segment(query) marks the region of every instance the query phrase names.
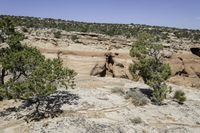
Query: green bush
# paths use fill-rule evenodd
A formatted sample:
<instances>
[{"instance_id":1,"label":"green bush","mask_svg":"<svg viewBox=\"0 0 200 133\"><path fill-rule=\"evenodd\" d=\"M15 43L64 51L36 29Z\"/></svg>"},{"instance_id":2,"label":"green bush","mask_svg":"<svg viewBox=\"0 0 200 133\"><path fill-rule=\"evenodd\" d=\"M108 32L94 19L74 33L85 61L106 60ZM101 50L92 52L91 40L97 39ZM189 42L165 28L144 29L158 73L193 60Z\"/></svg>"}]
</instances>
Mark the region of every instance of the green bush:
<instances>
[{"instance_id":1,"label":"green bush","mask_svg":"<svg viewBox=\"0 0 200 133\"><path fill-rule=\"evenodd\" d=\"M179 104L183 104L186 100L186 97L184 92L180 90L177 90L174 94L174 98Z\"/></svg>"},{"instance_id":2,"label":"green bush","mask_svg":"<svg viewBox=\"0 0 200 133\"><path fill-rule=\"evenodd\" d=\"M75 72L67 68L63 68L62 61L59 59L50 60L45 58L36 48L29 47L20 43L23 39L23 35L19 33L14 30L14 26L9 18L6 18L1 21L0 26L0 30L4 33L4 38L9 46L9 47L1 49L0 50L0 98L5 99L20 99L27 100L31 98L34 98L37 104L35 111L37 115L40 114L38 107L40 106L43 99L51 94L55 93L58 87L62 87L67 89L69 87L74 88L74 80Z\"/></svg>"},{"instance_id":3,"label":"green bush","mask_svg":"<svg viewBox=\"0 0 200 133\"><path fill-rule=\"evenodd\" d=\"M72 35L71 40L75 42L78 38L77 35Z\"/></svg>"},{"instance_id":4,"label":"green bush","mask_svg":"<svg viewBox=\"0 0 200 133\"><path fill-rule=\"evenodd\" d=\"M133 57L137 57L139 59L138 60L135 64L131 64L129 68L129 70L135 80L139 76L141 76L146 84L153 88L152 99L152 101L156 104L160 105L164 99L165 99L167 94L170 92L170 87L169 89L165 83L165 81L170 77L171 71L169 65L163 63L162 58L160 51L163 49L162 45L157 43L155 40L155 38L150 35L146 33L140 33L137 40L135 44L133 44L129 54Z\"/></svg>"},{"instance_id":5,"label":"green bush","mask_svg":"<svg viewBox=\"0 0 200 133\"><path fill-rule=\"evenodd\" d=\"M26 27L22 27L22 31L24 32L28 32L28 29Z\"/></svg>"},{"instance_id":6,"label":"green bush","mask_svg":"<svg viewBox=\"0 0 200 133\"><path fill-rule=\"evenodd\" d=\"M3 18L8 17L14 21L15 26L23 26L29 28L54 28L62 30L70 31L83 32L91 32L109 35L112 36L117 35L121 35L127 37L127 38L132 37L136 37L139 32L141 31L146 32L153 35L158 37L163 40L167 40L170 39L170 35L174 35L178 38L186 38L192 40L199 41L200 31L198 30L181 29L166 27L152 26L137 24L115 24L95 23L89 23L72 21L68 21L57 19L43 18L45 19L36 18L32 17L12 16L0 15L0 19Z\"/></svg>"},{"instance_id":7,"label":"green bush","mask_svg":"<svg viewBox=\"0 0 200 133\"><path fill-rule=\"evenodd\" d=\"M54 37L57 38L61 38L61 33L62 32L58 31L54 33Z\"/></svg>"}]
</instances>

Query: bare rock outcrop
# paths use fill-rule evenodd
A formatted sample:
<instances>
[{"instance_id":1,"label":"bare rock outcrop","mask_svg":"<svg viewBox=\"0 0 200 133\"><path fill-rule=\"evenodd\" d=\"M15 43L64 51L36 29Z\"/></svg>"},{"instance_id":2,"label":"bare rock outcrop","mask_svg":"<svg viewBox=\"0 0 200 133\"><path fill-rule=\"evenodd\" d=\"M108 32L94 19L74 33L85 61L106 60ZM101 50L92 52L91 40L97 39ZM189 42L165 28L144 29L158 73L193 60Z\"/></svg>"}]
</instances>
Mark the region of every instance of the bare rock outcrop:
<instances>
[{"instance_id":1,"label":"bare rock outcrop","mask_svg":"<svg viewBox=\"0 0 200 133\"><path fill-rule=\"evenodd\" d=\"M190 86L200 88L200 80L199 76L200 72L200 61L199 57L188 52L184 52L184 53L177 54L167 61L170 65L172 72L172 78L169 80L173 83L177 84Z\"/></svg>"},{"instance_id":2,"label":"bare rock outcrop","mask_svg":"<svg viewBox=\"0 0 200 133\"><path fill-rule=\"evenodd\" d=\"M90 75L94 76L105 77L111 77L126 78L128 79L129 78L127 74L127 72L125 66L121 63L119 63L115 62L113 58L119 54L116 53L114 54L110 52L109 52L105 54L105 63L101 64L96 64L92 69L90 73Z\"/></svg>"}]
</instances>

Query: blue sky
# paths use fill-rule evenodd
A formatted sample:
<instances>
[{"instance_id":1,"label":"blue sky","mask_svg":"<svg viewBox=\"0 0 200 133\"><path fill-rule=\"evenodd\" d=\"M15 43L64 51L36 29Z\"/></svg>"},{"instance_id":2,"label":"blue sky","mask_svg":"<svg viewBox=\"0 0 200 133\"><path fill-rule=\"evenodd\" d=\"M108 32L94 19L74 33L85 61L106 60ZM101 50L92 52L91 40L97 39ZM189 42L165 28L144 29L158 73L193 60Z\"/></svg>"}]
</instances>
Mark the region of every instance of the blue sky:
<instances>
[{"instance_id":1,"label":"blue sky","mask_svg":"<svg viewBox=\"0 0 200 133\"><path fill-rule=\"evenodd\" d=\"M73 20L91 22L121 23L133 23L140 24L157 25L174 27L185 28L200 29L200 0L0 0L0 15L9 15L30 16L43 17L58 18L68 20Z\"/></svg>"}]
</instances>

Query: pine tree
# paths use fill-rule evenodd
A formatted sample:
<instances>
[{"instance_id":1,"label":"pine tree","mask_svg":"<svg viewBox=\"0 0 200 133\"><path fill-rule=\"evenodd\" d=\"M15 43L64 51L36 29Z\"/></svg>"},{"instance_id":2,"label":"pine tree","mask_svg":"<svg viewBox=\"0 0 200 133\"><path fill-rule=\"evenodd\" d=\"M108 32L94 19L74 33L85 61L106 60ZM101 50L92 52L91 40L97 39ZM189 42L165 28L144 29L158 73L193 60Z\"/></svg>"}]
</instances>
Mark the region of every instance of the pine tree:
<instances>
[{"instance_id":1,"label":"pine tree","mask_svg":"<svg viewBox=\"0 0 200 133\"><path fill-rule=\"evenodd\" d=\"M54 60L47 59L35 48L29 47L20 43L25 37L20 33L15 31L14 25L11 20L7 17L4 18L1 18L0 22L0 30L1 35L5 41L8 45L8 47L0 49L0 80L1 78L0 85L0 95L1 99L21 99L26 100L32 98L36 99L36 112L39 111L38 108L42 101L43 103L45 98L51 94L55 93L58 87L69 88L69 87L74 88L75 84L74 83L75 72L67 68L63 68L62 61L59 59L52 59ZM41 114L40 112L36 114Z\"/></svg>"},{"instance_id":2,"label":"pine tree","mask_svg":"<svg viewBox=\"0 0 200 133\"><path fill-rule=\"evenodd\" d=\"M161 50L163 49L162 45L157 43L155 40L155 38L150 35L146 33L140 33L136 42L136 43L132 45L132 47L130 51L130 55L133 57L137 57L138 61L134 64L131 64L129 68L130 72L135 80L136 78L137 80L138 76L141 76L146 84L153 88L152 97L152 99L155 103L160 105L170 91L165 82L170 76L171 72L170 68L168 64L164 64L162 60Z\"/></svg>"}]
</instances>

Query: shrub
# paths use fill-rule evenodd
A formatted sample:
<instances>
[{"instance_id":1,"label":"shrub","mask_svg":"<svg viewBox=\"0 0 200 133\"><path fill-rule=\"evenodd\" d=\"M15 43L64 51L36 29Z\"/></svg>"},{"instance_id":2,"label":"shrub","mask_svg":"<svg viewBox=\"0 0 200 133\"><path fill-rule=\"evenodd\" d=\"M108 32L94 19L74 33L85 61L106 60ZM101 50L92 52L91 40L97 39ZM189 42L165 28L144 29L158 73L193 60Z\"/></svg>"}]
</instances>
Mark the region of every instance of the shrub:
<instances>
[{"instance_id":1,"label":"shrub","mask_svg":"<svg viewBox=\"0 0 200 133\"><path fill-rule=\"evenodd\" d=\"M142 119L139 117L134 118L129 120L134 124L138 124L142 123Z\"/></svg>"},{"instance_id":2,"label":"shrub","mask_svg":"<svg viewBox=\"0 0 200 133\"><path fill-rule=\"evenodd\" d=\"M22 27L22 31L24 32L28 32L28 29L26 27Z\"/></svg>"},{"instance_id":3,"label":"shrub","mask_svg":"<svg viewBox=\"0 0 200 133\"><path fill-rule=\"evenodd\" d=\"M114 88L110 91L113 93L118 93L116 94L124 95L124 91L120 88Z\"/></svg>"},{"instance_id":4,"label":"shrub","mask_svg":"<svg viewBox=\"0 0 200 133\"><path fill-rule=\"evenodd\" d=\"M136 106L142 106L146 105L149 101L148 100L145 96L145 95L140 92L140 91L135 88L130 88L130 89L125 95L125 99L131 99L131 102Z\"/></svg>"},{"instance_id":5,"label":"shrub","mask_svg":"<svg viewBox=\"0 0 200 133\"><path fill-rule=\"evenodd\" d=\"M139 92L141 91L137 89L139 88L130 88L129 91L126 92L124 91L120 88L113 88L111 91L112 93L116 93L122 96L124 96L125 99L130 99L132 103L136 106L142 106L146 105L149 101L142 92Z\"/></svg>"},{"instance_id":6,"label":"shrub","mask_svg":"<svg viewBox=\"0 0 200 133\"><path fill-rule=\"evenodd\" d=\"M165 83L165 82L170 76L171 72L170 68L168 64L164 64L162 60L162 56L160 52L163 48L161 44L158 44L152 36L146 33L141 33L140 35L139 33L136 43L132 45L132 47L130 51L130 55L133 57L137 57L139 61L135 63L130 65L129 70L135 80L139 76L141 76L146 84L153 88L152 99L152 101L156 104L161 105L162 101L166 98L166 96L170 91L170 90Z\"/></svg>"},{"instance_id":7,"label":"shrub","mask_svg":"<svg viewBox=\"0 0 200 133\"><path fill-rule=\"evenodd\" d=\"M69 87L73 88L75 84L74 85L74 80L75 72L67 68L63 68L61 59L55 59L53 60L47 59L35 48L33 48L23 45L19 42L23 40L23 35L15 31L13 26L9 18L6 18L1 21L0 28L4 35L4 37L9 47L0 49L0 79L0 98L15 99L21 99L25 100L27 99L34 98L36 102L35 111L34 111L36 115L32 115L33 117L37 116L41 114L39 108L44 98L52 94L56 91L58 87L69 88Z\"/></svg>"},{"instance_id":8,"label":"shrub","mask_svg":"<svg viewBox=\"0 0 200 133\"><path fill-rule=\"evenodd\" d=\"M186 97L184 92L180 90L177 90L174 94L174 99L176 99L176 100L179 104L183 104L186 100Z\"/></svg>"},{"instance_id":9,"label":"shrub","mask_svg":"<svg viewBox=\"0 0 200 133\"><path fill-rule=\"evenodd\" d=\"M71 38L71 40L75 42L78 38L77 35L73 35Z\"/></svg>"},{"instance_id":10,"label":"shrub","mask_svg":"<svg viewBox=\"0 0 200 133\"><path fill-rule=\"evenodd\" d=\"M54 37L57 38L61 38L61 33L62 32L58 31L54 33Z\"/></svg>"}]
</instances>

